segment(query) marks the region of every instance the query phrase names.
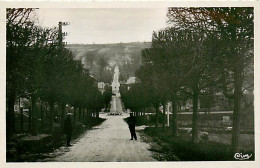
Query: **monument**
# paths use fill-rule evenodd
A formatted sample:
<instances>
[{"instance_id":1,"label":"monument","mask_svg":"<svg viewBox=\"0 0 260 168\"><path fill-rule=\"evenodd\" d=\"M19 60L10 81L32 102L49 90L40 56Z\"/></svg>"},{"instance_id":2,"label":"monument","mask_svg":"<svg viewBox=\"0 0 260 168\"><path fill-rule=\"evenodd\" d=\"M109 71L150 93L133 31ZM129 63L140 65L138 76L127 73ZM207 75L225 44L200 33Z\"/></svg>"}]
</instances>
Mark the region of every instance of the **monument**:
<instances>
[{"instance_id":1,"label":"monument","mask_svg":"<svg viewBox=\"0 0 260 168\"><path fill-rule=\"evenodd\" d=\"M119 82L119 69L117 65L114 70L114 73L112 85L112 93L114 94L118 94L119 92L120 83Z\"/></svg>"},{"instance_id":2,"label":"monument","mask_svg":"<svg viewBox=\"0 0 260 168\"><path fill-rule=\"evenodd\" d=\"M109 115L120 115L122 112L122 106L121 102L119 89L120 85L119 80L119 68L117 65L114 70L114 74L112 84L112 96L111 107Z\"/></svg>"}]
</instances>

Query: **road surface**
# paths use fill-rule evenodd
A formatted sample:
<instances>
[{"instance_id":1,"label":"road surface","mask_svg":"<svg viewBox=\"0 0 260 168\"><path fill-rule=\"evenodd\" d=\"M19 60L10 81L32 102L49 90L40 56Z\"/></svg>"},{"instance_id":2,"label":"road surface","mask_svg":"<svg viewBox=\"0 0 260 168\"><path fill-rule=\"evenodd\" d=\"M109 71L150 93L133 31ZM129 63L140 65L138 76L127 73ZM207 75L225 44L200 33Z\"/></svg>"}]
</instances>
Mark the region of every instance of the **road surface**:
<instances>
[{"instance_id":1,"label":"road surface","mask_svg":"<svg viewBox=\"0 0 260 168\"><path fill-rule=\"evenodd\" d=\"M156 160L152 158L152 154L149 150L149 144L147 144L141 140L139 135L137 132L138 139L137 141L133 140L130 140L130 133L127 124L122 119L130 115L123 112L123 116L106 116L104 113L99 116L107 119L100 125L95 127L89 131L88 131L76 142L72 143L72 146L67 148L67 152L64 153L52 159L51 161L72 162L131 162L152 161ZM137 126L137 130L142 128L138 127Z\"/></svg>"}]
</instances>

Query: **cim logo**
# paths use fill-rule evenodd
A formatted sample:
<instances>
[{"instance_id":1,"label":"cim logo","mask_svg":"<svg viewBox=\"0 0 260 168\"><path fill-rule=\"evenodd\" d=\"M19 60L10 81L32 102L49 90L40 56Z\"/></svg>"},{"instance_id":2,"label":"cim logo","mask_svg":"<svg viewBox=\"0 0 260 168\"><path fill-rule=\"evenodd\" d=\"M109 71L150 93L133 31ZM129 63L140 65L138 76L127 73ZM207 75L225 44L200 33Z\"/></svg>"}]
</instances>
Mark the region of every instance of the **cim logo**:
<instances>
[{"instance_id":1,"label":"cim logo","mask_svg":"<svg viewBox=\"0 0 260 168\"><path fill-rule=\"evenodd\" d=\"M251 154L252 155L247 154L237 153L235 153L234 158L238 160L247 160L253 155Z\"/></svg>"}]
</instances>

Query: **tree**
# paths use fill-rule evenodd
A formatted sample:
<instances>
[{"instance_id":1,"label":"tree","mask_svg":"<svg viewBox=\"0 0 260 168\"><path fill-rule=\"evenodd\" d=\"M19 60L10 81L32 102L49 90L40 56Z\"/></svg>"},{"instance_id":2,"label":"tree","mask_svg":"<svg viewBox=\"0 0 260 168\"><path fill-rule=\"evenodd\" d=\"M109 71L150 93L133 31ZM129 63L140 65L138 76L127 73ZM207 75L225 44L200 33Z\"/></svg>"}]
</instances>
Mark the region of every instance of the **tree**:
<instances>
[{"instance_id":1,"label":"tree","mask_svg":"<svg viewBox=\"0 0 260 168\"><path fill-rule=\"evenodd\" d=\"M6 60L7 72L6 76L7 76L6 82L7 86L7 115L7 141L10 141L12 137L15 130L14 111L14 105L16 98L25 93L24 90L24 86L27 76L23 71L27 59L26 56L30 47L34 42L34 37L32 33L35 27L33 22L31 16L34 10L30 8L24 9L25 8L13 9L7 8L6 32L7 36L6 43Z\"/></svg>"},{"instance_id":2,"label":"tree","mask_svg":"<svg viewBox=\"0 0 260 168\"><path fill-rule=\"evenodd\" d=\"M104 105L102 94L98 90L95 80L91 77L86 69L84 69L80 61L74 60L73 54L60 43L60 34L56 28L49 29L36 26L33 16L35 10L30 8L26 9L20 8L18 9L7 9L7 18L6 22L7 32L7 39L6 43L7 55L7 113L7 141L9 142L11 139L15 129L14 122L14 104L16 99L21 97L29 99L31 102L31 109L29 113L30 118L29 123L32 132L36 133L37 130L36 123L37 116L36 115L37 108L36 107L37 102L43 103L48 102L50 109L50 130L52 130L54 115L54 105L57 104L61 107L61 114L57 113L57 117L62 116L60 121L62 124L66 104L71 104L75 105L75 109L79 106L81 113L83 108L90 106L92 101L96 105L92 107L99 111Z\"/></svg>"},{"instance_id":3,"label":"tree","mask_svg":"<svg viewBox=\"0 0 260 168\"><path fill-rule=\"evenodd\" d=\"M103 75L105 67L108 65L107 61L105 60L105 56L103 55L101 56L100 57L98 61L99 67L100 65L99 72L99 81L104 81L104 75Z\"/></svg>"},{"instance_id":4,"label":"tree","mask_svg":"<svg viewBox=\"0 0 260 168\"><path fill-rule=\"evenodd\" d=\"M243 77L243 73L247 64L253 60L253 52L249 52L253 50L253 40L254 36L253 21L254 19L253 8L247 7L248 8L240 7L233 7L229 8L168 8L168 14L169 22L179 27L184 28L191 29L189 30L199 29L209 34L216 34L215 39L218 43L217 54L213 55L215 56L214 60L217 64L218 68L226 70L232 72L232 76L234 84L234 103L233 124L232 143L232 147L234 152L240 151L238 147L240 130L239 122L240 124L241 102L242 93Z\"/></svg>"},{"instance_id":5,"label":"tree","mask_svg":"<svg viewBox=\"0 0 260 168\"><path fill-rule=\"evenodd\" d=\"M108 111L109 105L112 99L112 88L110 85L109 87L105 87L105 90L103 94L104 98L105 107L105 111Z\"/></svg>"},{"instance_id":6,"label":"tree","mask_svg":"<svg viewBox=\"0 0 260 168\"><path fill-rule=\"evenodd\" d=\"M213 62L211 59L210 52L207 50L211 48L210 42L211 38L204 33L205 32L195 31L192 30L187 32L187 37L184 43L187 53L186 53L189 57L190 61L188 64L188 68L186 69L190 72L186 74L190 75L189 76L186 84L185 85L186 87L191 89L192 91L193 108L192 131L192 142L194 143L198 143L200 139L199 137L198 118L197 114L198 110L198 103L201 92L218 83L216 79L218 78L218 71L215 71Z\"/></svg>"},{"instance_id":7,"label":"tree","mask_svg":"<svg viewBox=\"0 0 260 168\"><path fill-rule=\"evenodd\" d=\"M161 69L163 71L158 74L165 74L165 81L167 85L164 86L164 88L167 88L166 93L169 92L169 97L172 101L172 106L173 106L172 110L173 116L172 114L173 122L173 135L176 136L178 135L177 116L177 109L178 103L181 98L180 92L183 87L190 79L193 70L190 64L190 57L192 57L192 52L190 48L192 46L191 35L190 31L171 27L160 31L156 34L154 34L153 43L154 43L153 47L158 51L157 58L154 62L158 65L157 69Z\"/></svg>"}]
</instances>

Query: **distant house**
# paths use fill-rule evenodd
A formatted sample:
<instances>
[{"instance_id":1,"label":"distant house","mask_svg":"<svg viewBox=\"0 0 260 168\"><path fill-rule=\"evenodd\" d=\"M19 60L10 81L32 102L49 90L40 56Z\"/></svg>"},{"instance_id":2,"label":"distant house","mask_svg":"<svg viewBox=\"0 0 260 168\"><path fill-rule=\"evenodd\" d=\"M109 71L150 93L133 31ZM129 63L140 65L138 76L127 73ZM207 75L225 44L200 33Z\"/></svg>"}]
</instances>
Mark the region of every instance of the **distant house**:
<instances>
[{"instance_id":1,"label":"distant house","mask_svg":"<svg viewBox=\"0 0 260 168\"><path fill-rule=\"evenodd\" d=\"M126 85L128 90L131 88L131 85L135 84L140 82L138 78L136 77L130 77L126 80L128 81L124 84Z\"/></svg>"},{"instance_id":2,"label":"distant house","mask_svg":"<svg viewBox=\"0 0 260 168\"><path fill-rule=\"evenodd\" d=\"M109 66L107 66L106 65L105 70L110 71L113 69Z\"/></svg>"},{"instance_id":3,"label":"distant house","mask_svg":"<svg viewBox=\"0 0 260 168\"><path fill-rule=\"evenodd\" d=\"M98 88L102 94L103 94L103 93L105 90L105 83L103 82L98 82Z\"/></svg>"}]
</instances>

